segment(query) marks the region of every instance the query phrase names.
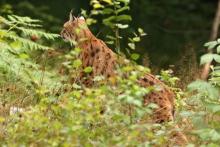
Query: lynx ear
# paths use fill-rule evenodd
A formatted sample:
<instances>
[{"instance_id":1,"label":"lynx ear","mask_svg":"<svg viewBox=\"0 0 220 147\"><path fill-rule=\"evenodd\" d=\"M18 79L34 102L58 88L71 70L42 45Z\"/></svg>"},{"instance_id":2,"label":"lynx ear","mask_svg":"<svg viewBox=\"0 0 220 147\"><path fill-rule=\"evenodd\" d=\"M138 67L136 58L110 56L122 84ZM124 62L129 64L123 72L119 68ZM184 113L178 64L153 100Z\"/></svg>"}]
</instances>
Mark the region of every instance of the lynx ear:
<instances>
[{"instance_id":1,"label":"lynx ear","mask_svg":"<svg viewBox=\"0 0 220 147\"><path fill-rule=\"evenodd\" d=\"M84 20L86 19L82 16L80 16L79 19Z\"/></svg>"},{"instance_id":2,"label":"lynx ear","mask_svg":"<svg viewBox=\"0 0 220 147\"><path fill-rule=\"evenodd\" d=\"M77 18L73 15L73 10L72 9L69 15L69 21L73 21Z\"/></svg>"}]
</instances>

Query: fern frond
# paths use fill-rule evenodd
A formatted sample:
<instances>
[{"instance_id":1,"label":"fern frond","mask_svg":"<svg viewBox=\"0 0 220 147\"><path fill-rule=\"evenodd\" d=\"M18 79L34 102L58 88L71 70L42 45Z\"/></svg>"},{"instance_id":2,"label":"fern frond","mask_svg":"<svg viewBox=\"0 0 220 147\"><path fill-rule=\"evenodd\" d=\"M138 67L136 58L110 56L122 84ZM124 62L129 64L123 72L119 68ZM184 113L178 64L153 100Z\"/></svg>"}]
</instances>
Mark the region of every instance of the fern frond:
<instances>
[{"instance_id":1,"label":"fern frond","mask_svg":"<svg viewBox=\"0 0 220 147\"><path fill-rule=\"evenodd\" d=\"M35 27L42 27L42 25L38 24L42 21L35 19L33 19L29 17L23 17L15 15L8 15L8 20L9 20L8 22L15 24L20 24L24 26Z\"/></svg>"},{"instance_id":2,"label":"fern frond","mask_svg":"<svg viewBox=\"0 0 220 147\"><path fill-rule=\"evenodd\" d=\"M30 36L35 35L41 37L43 37L49 40L54 40L54 39L59 37L61 35L50 33L46 33L40 30L38 30L27 28L29 29L22 27L16 27L16 29L21 30L26 36Z\"/></svg>"},{"instance_id":3,"label":"fern frond","mask_svg":"<svg viewBox=\"0 0 220 147\"><path fill-rule=\"evenodd\" d=\"M11 26L9 25L13 25L13 23L4 18L5 17L0 16L0 24L5 24Z\"/></svg>"},{"instance_id":4,"label":"fern frond","mask_svg":"<svg viewBox=\"0 0 220 147\"><path fill-rule=\"evenodd\" d=\"M7 32L6 30L0 30L0 38L5 39L9 39L15 41L21 42L21 44L22 44L24 48L31 50L36 50L40 49L43 50L47 50L51 49L52 51L52 48L36 43L28 39L23 38L18 36L15 34L11 32Z\"/></svg>"},{"instance_id":5,"label":"fern frond","mask_svg":"<svg viewBox=\"0 0 220 147\"><path fill-rule=\"evenodd\" d=\"M3 42L0 42L0 49L1 47L0 54L0 68L2 73L3 71L6 73L7 79L9 79L12 81L20 81L27 85L33 84L33 82L37 83L39 84L41 80L42 76L44 76L44 81L42 84L48 89L52 89L61 87L62 85L60 81L61 81L55 73L51 72L43 71L39 70L40 68L40 66L30 60L26 60L18 58L16 55L11 54L9 50L5 49L10 47L11 46Z\"/></svg>"},{"instance_id":6,"label":"fern frond","mask_svg":"<svg viewBox=\"0 0 220 147\"><path fill-rule=\"evenodd\" d=\"M30 36L35 35L39 37L44 38L48 40L53 40L59 37L59 34L47 33L42 30L39 30L40 24L41 21L27 17L22 17L14 15L9 15L8 18L0 17L0 25L3 24L1 29L0 27L0 73L5 74L6 78L2 78L7 81L7 80L22 81L22 83L33 86L33 83L43 84L39 86L48 87L45 89L50 89L58 86L58 85L62 86L60 78L56 74L55 72L49 71L51 72L41 70L39 65L35 63L32 59L21 56L23 54L29 53L30 50L52 50L52 48L33 41L24 36ZM20 32L24 34L19 37ZM45 80L42 80L42 76L43 78Z\"/></svg>"}]
</instances>

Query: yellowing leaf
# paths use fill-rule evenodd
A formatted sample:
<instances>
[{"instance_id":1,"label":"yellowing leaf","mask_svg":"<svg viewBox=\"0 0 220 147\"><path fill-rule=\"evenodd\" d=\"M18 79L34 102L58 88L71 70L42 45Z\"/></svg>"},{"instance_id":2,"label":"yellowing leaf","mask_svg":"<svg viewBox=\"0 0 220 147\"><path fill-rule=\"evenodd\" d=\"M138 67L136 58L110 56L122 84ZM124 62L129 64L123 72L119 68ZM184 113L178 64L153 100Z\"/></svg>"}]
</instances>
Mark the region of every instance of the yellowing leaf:
<instances>
[{"instance_id":1,"label":"yellowing leaf","mask_svg":"<svg viewBox=\"0 0 220 147\"><path fill-rule=\"evenodd\" d=\"M11 43L10 46L14 49L20 49L22 46L21 42L17 41L15 41Z\"/></svg>"},{"instance_id":2,"label":"yellowing leaf","mask_svg":"<svg viewBox=\"0 0 220 147\"><path fill-rule=\"evenodd\" d=\"M113 5L112 0L102 0L102 1L107 3L111 5L112 3Z\"/></svg>"},{"instance_id":3,"label":"yellowing leaf","mask_svg":"<svg viewBox=\"0 0 220 147\"><path fill-rule=\"evenodd\" d=\"M29 57L29 55L24 53L20 53L22 54L19 54L19 58L24 59L28 59Z\"/></svg>"},{"instance_id":4,"label":"yellowing leaf","mask_svg":"<svg viewBox=\"0 0 220 147\"><path fill-rule=\"evenodd\" d=\"M4 122L5 120L5 118L1 117L0 118L0 123Z\"/></svg>"},{"instance_id":5,"label":"yellowing leaf","mask_svg":"<svg viewBox=\"0 0 220 147\"><path fill-rule=\"evenodd\" d=\"M110 77L109 80L112 85L115 85L117 81L116 77Z\"/></svg>"},{"instance_id":6,"label":"yellowing leaf","mask_svg":"<svg viewBox=\"0 0 220 147\"><path fill-rule=\"evenodd\" d=\"M101 4L97 3L93 5L94 9L104 8L103 7Z\"/></svg>"}]
</instances>

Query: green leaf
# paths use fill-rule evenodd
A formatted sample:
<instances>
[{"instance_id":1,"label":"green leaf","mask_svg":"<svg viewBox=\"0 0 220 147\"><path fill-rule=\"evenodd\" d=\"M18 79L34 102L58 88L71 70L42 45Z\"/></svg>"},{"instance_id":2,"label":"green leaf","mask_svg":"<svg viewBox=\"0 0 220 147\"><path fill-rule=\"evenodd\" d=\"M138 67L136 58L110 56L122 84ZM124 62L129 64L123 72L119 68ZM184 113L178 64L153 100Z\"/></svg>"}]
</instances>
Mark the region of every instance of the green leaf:
<instances>
[{"instance_id":1,"label":"green leaf","mask_svg":"<svg viewBox=\"0 0 220 147\"><path fill-rule=\"evenodd\" d=\"M202 56L200 62L201 66L202 65L206 63L210 63L213 59L213 57L214 59L213 54L206 54Z\"/></svg>"},{"instance_id":2,"label":"green leaf","mask_svg":"<svg viewBox=\"0 0 220 147\"><path fill-rule=\"evenodd\" d=\"M220 104L212 103L205 103L206 108L212 112L213 113L220 112Z\"/></svg>"},{"instance_id":3,"label":"green leaf","mask_svg":"<svg viewBox=\"0 0 220 147\"><path fill-rule=\"evenodd\" d=\"M219 95L218 89L216 88L211 84L205 81L197 80L197 81L190 83L187 87L188 90L191 91L196 91L203 94L208 96L209 98L214 99L218 99Z\"/></svg>"},{"instance_id":4,"label":"green leaf","mask_svg":"<svg viewBox=\"0 0 220 147\"><path fill-rule=\"evenodd\" d=\"M110 8L106 8L102 10L102 13L105 14L110 14L114 13L114 10Z\"/></svg>"},{"instance_id":5,"label":"green leaf","mask_svg":"<svg viewBox=\"0 0 220 147\"><path fill-rule=\"evenodd\" d=\"M112 5L112 3L113 5L112 0L101 0L104 2L109 3L107 4Z\"/></svg>"},{"instance_id":6,"label":"green leaf","mask_svg":"<svg viewBox=\"0 0 220 147\"><path fill-rule=\"evenodd\" d=\"M133 43L128 43L128 45L131 49L135 50L135 44Z\"/></svg>"},{"instance_id":7,"label":"green leaf","mask_svg":"<svg viewBox=\"0 0 220 147\"><path fill-rule=\"evenodd\" d=\"M98 10L91 10L91 15L96 15L100 14L100 11Z\"/></svg>"},{"instance_id":8,"label":"green leaf","mask_svg":"<svg viewBox=\"0 0 220 147\"><path fill-rule=\"evenodd\" d=\"M130 0L118 0L116 1L123 2L125 4L129 4L130 2Z\"/></svg>"},{"instance_id":9,"label":"green leaf","mask_svg":"<svg viewBox=\"0 0 220 147\"><path fill-rule=\"evenodd\" d=\"M95 3L93 6L94 9L97 9L105 7L99 3Z\"/></svg>"},{"instance_id":10,"label":"green leaf","mask_svg":"<svg viewBox=\"0 0 220 147\"><path fill-rule=\"evenodd\" d=\"M74 47L74 51L77 53L80 53L81 52L81 48L76 47L75 49Z\"/></svg>"},{"instance_id":11,"label":"green leaf","mask_svg":"<svg viewBox=\"0 0 220 147\"><path fill-rule=\"evenodd\" d=\"M180 116L185 117L183 118L189 117L193 115L193 113L189 111L181 111L180 114Z\"/></svg>"},{"instance_id":12,"label":"green leaf","mask_svg":"<svg viewBox=\"0 0 220 147\"><path fill-rule=\"evenodd\" d=\"M195 145L193 144L187 144L187 146L185 147L195 147Z\"/></svg>"},{"instance_id":13,"label":"green leaf","mask_svg":"<svg viewBox=\"0 0 220 147\"><path fill-rule=\"evenodd\" d=\"M153 109L157 109L158 107L158 105L154 103L151 103L147 105L147 107Z\"/></svg>"},{"instance_id":14,"label":"green leaf","mask_svg":"<svg viewBox=\"0 0 220 147\"><path fill-rule=\"evenodd\" d=\"M133 53L132 55L131 53L131 57L134 61L135 60L139 59L140 55L135 53Z\"/></svg>"},{"instance_id":15,"label":"green leaf","mask_svg":"<svg viewBox=\"0 0 220 147\"><path fill-rule=\"evenodd\" d=\"M116 38L114 36L108 35L105 37L112 40L116 40Z\"/></svg>"},{"instance_id":16,"label":"green leaf","mask_svg":"<svg viewBox=\"0 0 220 147\"><path fill-rule=\"evenodd\" d=\"M97 20L91 18L87 18L86 20L86 24L89 25L95 24L97 21Z\"/></svg>"},{"instance_id":17,"label":"green leaf","mask_svg":"<svg viewBox=\"0 0 220 147\"><path fill-rule=\"evenodd\" d=\"M216 54L213 55L214 60L218 63L220 63L220 55Z\"/></svg>"},{"instance_id":18,"label":"green leaf","mask_svg":"<svg viewBox=\"0 0 220 147\"><path fill-rule=\"evenodd\" d=\"M114 41L106 41L106 43L111 45L114 44Z\"/></svg>"},{"instance_id":19,"label":"green leaf","mask_svg":"<svg viewBox=\"0 0 220 147\"><path fill-rule=\"evenodd\" d=\"M111 28L115 27L114 23L112 21L116 19L116 17L114 16L110 16L110 17L103 19L103 23L106 25L111 27Z\"/></svg>"},{"instance_id":20,"label":"green leaf","mask_svg":"<svg viewBox=\"0 0 220 147\"><path fill-rule=\"evenodd\" d=\"M51 33L47 33L40 30L38 30L27 28L29 29L22 27L17 27L15 28L22 31L22 33L23 33L27 36L34 36L32 35L36 36L43 37L47 39L54 40L56 38L60 37L60 35Z\"/></svg>"},{"instance_id":21,"label":"green leaf","mask_svg":"<svg viewBox=\"0 0 220 147\"><path fill-rule=\"evenodd\" d=\"M208 143L206 147L219 147L219 144L213 143L209 143L209 145ZM202 146L201 145L201 147L202 147Z\"/></svg>"},{"instance_id":22,"label":"green leaf","mask_svg":"<svg viewBox=\"0 0 220 147\"><path fill-rule=\"evenodd\" d=\"M131 21L132 19L130 15L120 15L116 17L116 19L118 22L121 21Z\"/></svg>"},{"instance_id":23,"label":"green leaf","mask_svg":"<svg viewBox=\"0 0 220 147\"><path fill-rule=\"evenodd\" d=\"M202 129L198 130L192 132L196 134L200 137L200 138L204 140L208 141L212 140L210 141L216 141L220 140L220 134L214 129L204 128L206 129Z\"/></svg>"},{"instance_id":24,"label":"green leaf","mask_svg":"<svg viewBox=\"0 0 220 147\"><path fill-rule=\"evenodd\" d=\"M81 89L81 86L75 83L71 86L75 89Z\"/></svg>"},{"instance_id":25,"label":"green leaf","mask_svg":"<svg viewBox=\"0 0 220 147\"><path fill-rule=\"evenodd\" d=\"M140 36L144 36L147 35L143 30L142 28L138 28L138 33L139 31Z\"/></svg>"},{"instance_id":26,"label":"green leaf","mask_svg":"<svg viewBox=\"0 0 220 147\"><path fill-rule=\"evenodd\" d=\"M120 24L116 24L117 27L121 29L125 29L128 28L129 25L125 24L127 25Z\"/></svg>"},{"instance_id":27,"label":"green leaf","mask_svg":"<svg viewBox=\"0 0 220 147\"><path fill-rule=\"evenodd\" d=\"M208 47L208 49L212 49L219 43L216 41L213 41L205 43L205 45L203 46Z\"/></svg>"},{"instance_id":28,"label":"green leaf","mask_svg":"<svg viewBox=\"0 0 220 147\"><path fill-rule=\"evenodd\" d=\"M19 53L19 58L24 59L28 59L29 57L29 55L24 53L20 54Z\"/></svg>"},{"instance_id":29,"label":"green leaf","mask_svg":"<svg viewBox=\"0 0 220 147\"><path fill-rule=\"evenodd\" d=\"M220 53L220 45L218 45L217 49L217 53Z\"/></svg>"},{"instance_id":30,"label":"green leaf","mask_svg":"<svg viewBox=\"0 0 220 147\"><path fill-rule=\"evenodd\" d=\"M79 59L75 60L74 59L72 66L75 68L77 68L81 66L82 64L81 60Z\"/></svg>"},{"instance_id":31,"label":"green leaf","mask_svg":"<svg viewBox=\"0 0 220 147\"><path fill-rule=\"evenodd\" d=\"M140 37L134 37L132 40L135 42L140 42Z\"/></svg>"},{"instance_id":32,"label":"green leaf","mask_svg":"<svg viewBox=\"0 0 220 147\"><path fill-rule=\"evenodd\" d=\"M94 81L101 81L105 79L105 77L103 76L95 76L93 80Z\"/></svg>"},{"instance_id":33,"label":"green leaf","mask_svg":"<svg viewBox=\"0 0 220 147\"><path fill-rule=\"evenodd\" d=\"M127 10L131 9L127 6L121 8L117 10L116 11L117 15L118 14L126 10Z\"/></svg>"},{"instance_id":34,"label":"green leaf","mask_svg":"<svg viewBox=\"0 0 220 147\"><path fill-rule=\"evenodd\" d=\"M14 49L18 50L21 49L22 45L22 43L18 41L15 41L11 43L10 46Z\"/></svg>"},{"instance_id":35,"label":"green leaf","mask_svg":"<svg viewBox=\"0 0 220 147\"><path fill-rule=\"evenodd\" d=\"M93 69L93 68L89 66L85 68L84 71L86 73L91 73Z\"/></svg>"},{"instance_id":36,"label":"green leaf","mask_svg":"<svg viewBox=\"0 0 220 147\"><path fill-rule=\"evenodd\" d=\"M141 34L144 33L143 29L142 28L138 28L138 32Z\"/></svg>"}]
</instances>

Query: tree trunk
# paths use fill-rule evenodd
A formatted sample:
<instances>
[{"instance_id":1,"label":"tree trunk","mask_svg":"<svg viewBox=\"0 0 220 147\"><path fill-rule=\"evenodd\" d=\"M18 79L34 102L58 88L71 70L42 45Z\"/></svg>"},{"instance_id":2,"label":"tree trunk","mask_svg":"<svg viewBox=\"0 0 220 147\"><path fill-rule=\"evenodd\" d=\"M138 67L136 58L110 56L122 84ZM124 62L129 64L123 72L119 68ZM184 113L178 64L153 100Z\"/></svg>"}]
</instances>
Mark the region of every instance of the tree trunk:
<instances>
[{"instance_id":1,"label":"tree trunk","mask_svg":"<svg viewBox=\"0 0 220 147\"><path fill-rule=\"evenodd\" d=\"M208 40L212 41L216 40L218 35L219 28L220 22L220 0L218 1L218 5L215 16L213 23L211 32L210 37L210 39ZM201 79L203 80L207 80L207 79L209 75L211 62L210 63L206 63L203 67L203 69L201 75ZM209 54L210 53L214 52L212 50L208 50Z\"/></svg>"}]
</instances>

